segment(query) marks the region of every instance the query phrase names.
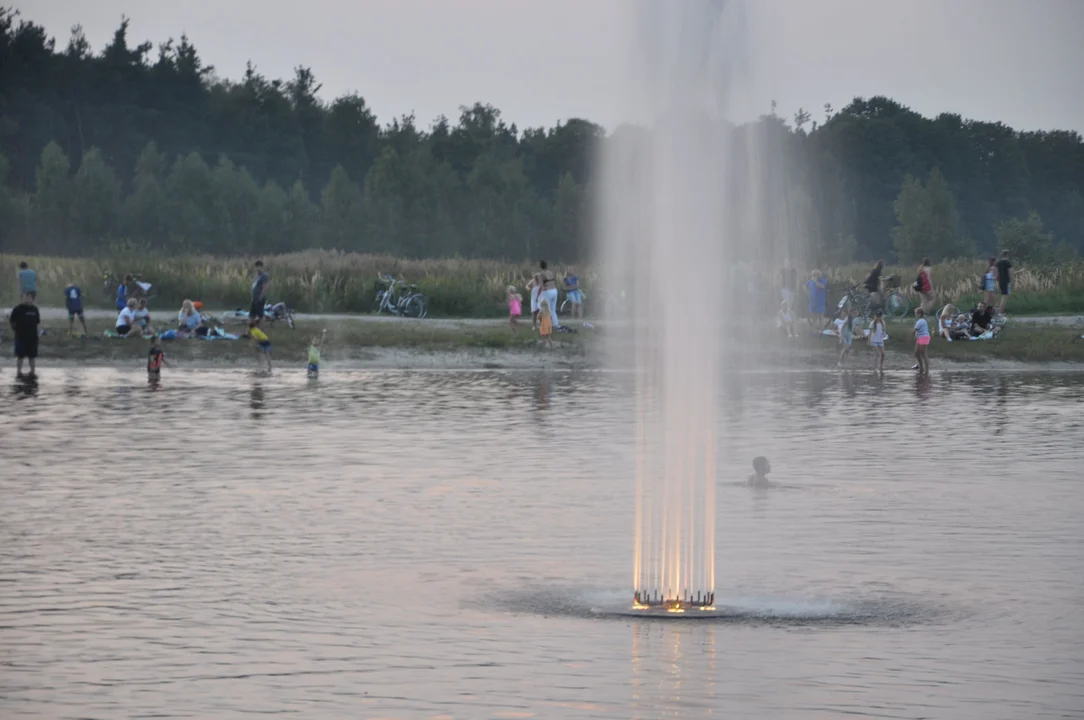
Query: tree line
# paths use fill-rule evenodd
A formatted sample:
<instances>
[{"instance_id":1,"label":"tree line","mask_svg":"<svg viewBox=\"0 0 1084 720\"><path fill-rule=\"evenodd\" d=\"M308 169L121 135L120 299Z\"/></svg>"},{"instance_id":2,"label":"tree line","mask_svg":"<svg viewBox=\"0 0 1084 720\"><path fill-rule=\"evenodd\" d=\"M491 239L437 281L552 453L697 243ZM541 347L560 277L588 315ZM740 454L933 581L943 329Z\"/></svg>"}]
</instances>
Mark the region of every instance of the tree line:
<instances>
[{"instance_id":1,"label":"tree line","mask_svg":"<svg viewBox=\"0 0 1084 720\"><path fill-rule=\"evenodd\" d=\"M464 107L455 123L441 116L424 129L409 115L382 124L360 95L348 94L325 102L312 69L299 65L289 81L267 79L250 63L239 80L225 79L204 63L189 38L133 44L124 19L102 51L95 52L78 26L62 50L41 26L0 7L0 247L15 251L88 256L131 245L165 253L286 252L315 247L416 257L581 258L587 254L593 202L601 188L594 157L600 145L643 129L622 127L609 134L588 120L572 119L548 128L519 128L486 103ZM1012 235L1024 252L1065 254L1084 250L1084 142L1076 131L1018 132L1000 123L970 121L948 113L928 119L887 98L856 99L838 112L826 105L817 121L803 108L787 119L772 112L734 130L736 174L755 179L764 214L758 231L772 235L772 245L810 248L817 262L987 254Z\"/></svg>"}]
</instances>

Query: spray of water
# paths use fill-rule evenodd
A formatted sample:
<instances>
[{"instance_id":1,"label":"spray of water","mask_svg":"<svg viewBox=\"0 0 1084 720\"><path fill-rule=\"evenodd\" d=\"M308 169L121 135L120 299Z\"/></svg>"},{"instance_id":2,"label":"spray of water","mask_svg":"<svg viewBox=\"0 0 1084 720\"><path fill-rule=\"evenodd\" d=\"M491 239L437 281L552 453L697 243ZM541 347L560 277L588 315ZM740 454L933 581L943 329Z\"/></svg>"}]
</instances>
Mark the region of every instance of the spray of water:
<instances>
[{"instance_id":1,"label":"spray of water","mask_svg":"<svg viewBox=\"0 0 1084 720\"><path fill-rule=\"evenodd\" d=\"M634 42L622 93L625 110L644 122L619 128L604 144L598 236L605 285L625 290L627 322L619 324L611 351L626 366L630 355L636 370L636 526L633 575L636 605L660 605L678 610L713 604L715 587L715 515L716 411L720 373L726 371L728 346L744 331L726 320L742 314L744 281L731 273L735 259L750 258L769 264L776 259L777 235L764 219L779 215L780 202L758 175L772 149L728 122L728 111L746 71L742 6L721 0L665 0L628 3Z\"/></svg>"}]
</instances>

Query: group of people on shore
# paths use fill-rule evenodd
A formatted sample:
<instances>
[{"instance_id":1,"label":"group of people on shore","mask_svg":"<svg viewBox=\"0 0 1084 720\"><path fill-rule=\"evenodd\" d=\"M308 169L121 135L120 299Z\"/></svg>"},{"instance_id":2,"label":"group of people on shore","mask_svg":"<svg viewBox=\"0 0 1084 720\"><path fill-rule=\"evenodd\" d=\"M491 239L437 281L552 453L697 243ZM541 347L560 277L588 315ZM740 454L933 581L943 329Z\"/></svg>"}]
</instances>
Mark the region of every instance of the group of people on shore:
<instances>
[{"instance_id":1,"label":"group of people on shore","mask_svg":"<svg viewBox=\"0 0 1084 720\"><path fill-rule=\"evenodd\" d=\"M191 337L209 334L210 329L205 323L201 303L187 299L183 302L174 327L155 327L152 322L146 288L128 274L118 288L116 298L117 317L112 332L113 336L123 338L143 337L149 340L147 371L150 379L157 380L164 365L168 365L160 342L164 333L168 337ZM17 375L22 377L24 361L28 362L30 378L35 375L41 328L41 315L36 303L38 294L37 273L24 261L19 263L17 276L21 301L9 314L9 323L14 333L14 351L17 361ZM266 331L266 305L271 278L258 259L253 266L253 278L245 338L250 339L265 363L268 374L272 369L270 355L271 343ZM68 314L70 335L74 335L74 323L77 318L82 326L84 338L88 333L81 289L73 283L64 288L65 306ZM326 331L310 340L307 356L307 372L310 377L318 376L321 352L326 340Z\"/></svg>"},{"instance_id":2,"label":"group of people on shore","mask_svg":"<svg viewBox=\"0 0 1084 720\"><path fill-rule=\"evenodd\" d=\"M869 306L875 312L867 327L856 328L857 314L853 307L842 307L830 324L826 319L828 288L827 277L819 270L813 270L804 285L808 300L807 322L812 330L828 333L838 336L840 348L837 364L842 367L851 352L859 329L873 351L875 368L883 369L886 333L884 310L885 289L884 261L879 259L861 284L869 296ZM948 341L995 338L999 329L997 317L1004 314L1006 302L1012 290L1012 264L1009 251L1005 250L997 257L990 257L978 284L985 298L969 311L960 311L950 302L937 315L937 335ZM929 372L928 347L932 337L929 318L934 314L936 299L934 291L932 261L925 257L916 269L916 276L911 287L919 297L919 306L915 311L916 318L912 331L915 341L915 370L923 374ZM779 273L780 306L776 322L789 338L799 336L795 326L794 305L798 274L787 259Z\"/></svg>"},{"instance_id":3,"label":"group of people on shore","mask_svg":"<svg viewBox=\"0 0 1084 720\"><path fill-rule=\"evenodd\" d=\"M571 308L571 316L582 321L585 327L591 327L590 323L583 321L583 309L584 295L574 267L570 266L559 281L554 271L550 270L545 260L539 262L539 269L533 274L526 287L529 294L532 324L532 331L538 331L542 342L548 347L552 347L552 332L557 331L570 332L571 329L560 324L558 316L558 306L559 282L565 291ZM518 331L518 320L522 315L523 298L514 285L508 285L506 292L506 299L509 315L509 324L514 333Z\"/></svg>"}]
</instances>

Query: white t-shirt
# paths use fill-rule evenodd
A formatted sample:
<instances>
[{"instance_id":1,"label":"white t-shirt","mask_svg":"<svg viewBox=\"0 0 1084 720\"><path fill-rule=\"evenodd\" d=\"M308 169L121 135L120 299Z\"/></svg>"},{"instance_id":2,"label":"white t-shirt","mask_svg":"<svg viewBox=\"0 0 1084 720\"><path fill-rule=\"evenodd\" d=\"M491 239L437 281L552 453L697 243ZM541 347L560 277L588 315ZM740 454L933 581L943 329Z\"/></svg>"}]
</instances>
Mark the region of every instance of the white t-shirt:
<instances>
[{"instance_id":1,"label":"white t-shirt","mask_svg":"<svg viewBox=\"0 0 1084 720\"><path fill-rule=\"evenodd\" d=\"M925 318L919 318L916 322L914 328L917 332L915 336L919 338L924 337L929 337L929 333L928 324Z\"/></svg>"},{"instance_id":2,"label":"white t-shirt","mask_svg":"<svg viewBox=\"0 0 1084 720\"><path fill-rule=\"evenodd\" d=\"M119 314L116 323L116 327L129 326L135 325L136 317L135 313L131 308L125 307Z\"/></svg>"},{"instance_id":3,"label":"white t-shirt","mask_svg":"<svg viewBox=\"0 0 1084 720\"><path fill-rule=\"evenodd\" d=\"M132 314L136 320L143 321L149 319L149 310L145 309L138 309Z\"/></svg>"},{"instance_id":4,"label":"white t-shirt","mask_svg":"<svg viewBox=\"0 0 1084 720\"><path fill-rule=\"evenodd\" d=\"M875 344L884 342L884 327L883 323L877 323L875 322L870 324L870 331L869 338L870 342Z\"/></svg>"}]
</instances>

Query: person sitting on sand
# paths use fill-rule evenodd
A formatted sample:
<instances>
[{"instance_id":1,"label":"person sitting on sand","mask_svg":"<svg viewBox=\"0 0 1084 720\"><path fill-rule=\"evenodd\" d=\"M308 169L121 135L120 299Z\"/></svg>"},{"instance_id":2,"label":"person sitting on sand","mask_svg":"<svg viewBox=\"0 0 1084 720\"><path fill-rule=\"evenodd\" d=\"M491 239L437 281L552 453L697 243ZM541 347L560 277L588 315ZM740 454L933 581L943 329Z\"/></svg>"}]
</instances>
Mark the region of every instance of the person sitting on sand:
<instances>
[{"instance_id":1,"label":"person sitting on sand","mask_svg":"<svg viewBox=\"0 0 1084 720\"><path fill-rule=\"evenodd\" d=\"M197 334L198 329L202 326L202 317L199 311L195 308L195 304L191 300L185 299L178 314L178 330L187 335L193 334Z\"/></svg>"},{"instance_id":2,"label":"person sitting on sand","mask_svg":"<svg viewBox=\"0 0 1084 720\"><path fill-rule=\"evenodd\" d=\"M147 298L140 298L137 302L137 306L134 313L136 321L140 328L144 331L148 330L150 325L150 316L148 306Z\"/></svg>"},{"instance_id":3,"label":"person sitting on sand","mask_svg":"<svg viewBox=\"0 0 1084 720\"><path fill-rule=\"evenodd\" d=\"M115 326L115 331L118 336L127 338L141 336L143 331L138 322L135 313L137 305L137 301L133 298L128 300L125 306L118 315Z\"/></svg>"},{"instance_id":4,"label":"person sitting on sand","mask_svg":"<svg viewBox=\"0 0 1084 720\"><path fill-rule=\"evenodd\" d=\"M975 309L971 312L971 323L970 336L977 337L982 335L992 328L995 309L984 302L979 302Z\"/></svg>"},{"instance_id":5,"label":"person sitting on sand","mask_svg":"<svg viewBox=\"0 0 1084 720\"><path fill-rule=\"evenodd\" d=\"M774 483L770 482L766 476L771 470L770 464L766 457L759 456L753 459L753 467L755 472L748 479L747 484L752 487L773 487Z\"/></svg>"}]
</instances>

